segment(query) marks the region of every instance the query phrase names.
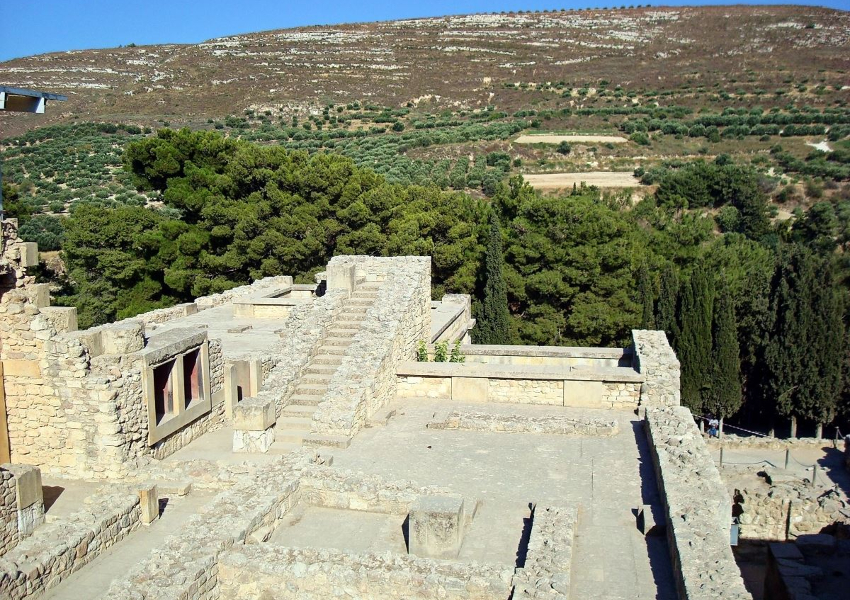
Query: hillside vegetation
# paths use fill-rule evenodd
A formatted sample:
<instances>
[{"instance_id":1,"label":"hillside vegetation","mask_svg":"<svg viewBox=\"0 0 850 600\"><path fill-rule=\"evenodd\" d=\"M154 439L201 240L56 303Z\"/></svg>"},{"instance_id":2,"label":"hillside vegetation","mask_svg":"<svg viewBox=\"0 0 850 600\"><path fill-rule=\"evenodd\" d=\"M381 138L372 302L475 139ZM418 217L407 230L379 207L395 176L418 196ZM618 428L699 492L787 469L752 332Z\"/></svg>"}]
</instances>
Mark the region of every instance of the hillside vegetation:
<instances>
[{"instance_id":1,"label":"hillside vegetation","mask_svg":"<svg viewBox=\"0 0 850 600\"><path fill-rule=\"evenodd\" d=\"M467 16L258 33L187 46L137 47L46 55L0 63L7 83L71 94L68 105L51 105L48 117L0 115L6 209L21 221L21 234L63 258L40 275L52 284L58 302L78 306L80 325L86 327L228 289L268 275L289 274L307 282L337 253L432 255L434 298L450 292L472 294L484 342L612 346L628 344L631 328L665 329L682 362L683 399L692 408L765 429L793 418L808 427L847 418L850 407L850 364L846 359L850 228L850 91L845 86L850 65L850 20L847 13L807 7L737 7L638 9ZM536 191L523 177L531 174L576 184ZM629 189L586 186L588 181L622 181Z\"/></svg>"}]
</instances>

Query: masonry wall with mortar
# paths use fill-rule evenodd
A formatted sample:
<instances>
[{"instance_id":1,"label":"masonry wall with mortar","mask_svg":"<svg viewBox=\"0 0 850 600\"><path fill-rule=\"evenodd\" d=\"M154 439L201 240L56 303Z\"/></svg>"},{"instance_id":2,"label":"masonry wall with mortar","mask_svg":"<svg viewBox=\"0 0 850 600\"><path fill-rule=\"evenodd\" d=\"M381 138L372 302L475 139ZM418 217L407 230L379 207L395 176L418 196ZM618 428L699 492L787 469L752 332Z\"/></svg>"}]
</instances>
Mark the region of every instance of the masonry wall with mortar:
<instances>
[{"instance_id":1,"label":"masonry wall with mortar","mask_svg":"<svg viewBox=\"0 0 850 600\"><path fill-rule=\"evenodd\" d=\"M535 507L524 567L517 569L513 581L514 590L511 599L518 600L544 599L551 600L567 600L570 596L570 587L572 552L578 513L575 507L547 507Z\"/></svg>"},{"instance_id":2,"label":"masonry wall with mortar","mask_svg":"<svg viewBox=\"0 0 850 600\"><path fill-rule=\"evenodd\" d=\"M633 368L645 376L645 381L641 389L641 404L645 406L677 406L681 404L680 381L680 364L663 331L643 330L632 330L633 346Z\"/></svg>"},{"instance_id":3,"label":"masonry wall with mortar","mask_svg":"<svg viewBox=\"0 0 850 600\"><path fill-rule=\"evenodd\" d=\"M17 509L16 488L13 474L6 469L0 468L0 557L16 546L19 540Z\"/></svg>"},{"instance_id":4,"label":"masonry wall with mortar","mask_svg":"<svg viewBox=\"0 0 850 600\"><path fill-rule=\"evenodd\" d=\"M235 547L223 555L219 569L220 593L223 598L261 597L270 600L296 600L304 598L344 597L353 600L370 600L376 598L403 598L411 600L429 600L435 598L450 600L490 600L510 597L512 570L488 565L469 565L401 555L367 553L360 554L331 549L289 548L265 545Z\"/></svg>"},{"instance_id":5,"label":"masonry wall with mortar","mask_svg":"<svg viewBox=\"0 0 850 600\"><path fill-rule=\"evenodd\" d=\"M667 534L679 596L682 600L743 600L751 598L744 586L729 543L730 528L732 519L731 499L687 407L648 408L645 422L655 472L665 510Z\"/></svg>"},{"instance_id":6,"label":"masonry wall with mortar","mask_svg":"<svg viewBox=\"0 0 850 600\"><path fill-rule=\"evenodd\" d=\"M323 400L313 417L312 432L316 434L351 437L364 427L368 418L392 399L396 393L396 368L399 363L412 357L418 342L428 336L431 328L430 301L430 257L402 257L380 258L357 256L333 257L330 265L355 265L357 275L380 282L377 298L367 312L363 324L344 354L342 362L331 379Z\"/></svg>"},{"instance_id":7,"label":"masonry wall with mortar","mask_svg":"<svg viewBox=\"0 0 850 600\"><path fill-rule=\"evenodd\" d=\"M220 341L209 339L210 391L217 399L209 413L152 446L148 445L148 413L142 385L145 363L137 352L104 353L98 338L138 323L155 325L186 315L185 309L166 309L82 332L67 331L76 327L72 309L49 307L46 286L30 285L9 291L0 298L0 357L4 362L6 399L12 461L40 466L45 473L83 477L122 477L149 459L166 457L202 434L224 424L224 412L220 392L223 385L224 359ZM229 294L199 299L201 307L215 306L238 296L269 288L271 283L264 280L255 286L245 286ZM270 373L275 355L266 353L264 370Z\"/></svg>"},{"instance_id":8,"label":"masonry wall with mortar","mask_svg":"<svg viewBox=\"0 0 850 600\"><path fill-rule=\"evenodd\" d=\"M111 485L100 488L81 510L62 519L42 525L10 551L0 557L0 597L15 600L33 597L56 585L70 574L88 563L141 525L138 493L123 486L116 487Z\"/></svg>"}]
</instances>

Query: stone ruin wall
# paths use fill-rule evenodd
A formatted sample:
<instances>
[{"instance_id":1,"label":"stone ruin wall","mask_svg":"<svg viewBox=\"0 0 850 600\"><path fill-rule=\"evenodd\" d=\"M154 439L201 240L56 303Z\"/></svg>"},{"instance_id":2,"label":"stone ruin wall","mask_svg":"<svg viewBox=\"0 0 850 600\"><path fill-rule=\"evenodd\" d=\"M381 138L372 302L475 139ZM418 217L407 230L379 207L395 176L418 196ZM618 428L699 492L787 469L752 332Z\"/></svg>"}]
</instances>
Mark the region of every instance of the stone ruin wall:
<instances>
[{"instance_id":1,"label":"stone ruin wall","mask_svg":"<svg viewBox=\"0 0 850 600\"><path fill-rule=\"evenodd\" d=\"M9 471L0 467L0 557L16 546L19 540L17 510L16 487L13 474Z\"/></svg>"},{"instance_id":2,"label":"stone ruin wall","mask_svg":"<svg viewBox=\"0 0 850 600\"><path fill-rule=\"evenodd\" d=\"M368 309L364 322L344 355L342 363L330 381L327 392L313 418L312 430L314 434L351 437L364 427L368 418L390 401L396 395L396 368L400 362L411 359L420 340L426 340L430 334L430 302L431 286L429 257L406 257L376 258L361 256L341 256L333 258L328 267L353 264L357 275L370 280L382 282L373 305Z\"/></svg>"},{"instance_id":3,"label":"stone ruin wall","mask_svg":"<svg viewBox=\"0 0 850 600\"><path fill-rule=\"evenodd\" d=\"M125 537L141 525L141 511L138 493L125 486L108 485L99 489L79 511L58 520L41 525L28 537L22 540L12 549L0 557L0 597L11 600L21 600L39 595L100 555L111 546Z\"/></svg>"},{"instance_id":4,"label":"stone ruin wall","mask_svg":"<svg viewBox=\"0 0 850 600\"><path fill-rule=\"evenodd\" d=\"M0 300L0 335L3 341L0 357L4 362L4 375L11 457L13 461L40 466L45 473L81 477L121 477L150 457L162 458L223 421L223 405L215 403L211 412L152 447L148 445L148 418L142 383L145 366L143 358L134 352L140 347L121 345L130 342L123 334L128 329L140 337L145 329L139 320L131 319L81 332L66 330L73 327L68 310L45 306L43 286L29 286L6 293ZM223 386L223 361L220 343L210 341L210 393L217 394ZM112 339L103 353L103 335Z\"/></svg>"},{"instance_id":5,"label":"stone ruin wall","mask_svg":"<svg viewBox=\"0 0 850 600\"><path fill-rule=\"evenodd\" d=\"M533 514L533 524L528 544L525 562L522 568L517 569L513 580L514 590L511 600L568 600L570 596L570 586L572 551L579 513L575 507L548 507L535 507Z\"/></svg>"},{"instance_id":6,"label":"stone ruin wall","mask_svg":"<svg viewBox=\"0 0 850 600\"><path fill-rule=\"evenodd\" d=\"M327 331L343 307L349 295L342 290L329 290L322 296L316 298L312 303L298 305L293 308L286 321L285 330L281 340L275 347L265 354L275 356L273 365L265 372L262 389L255 396L259 402L272 398L276 408L276 416L280 418L283 408L290 404L290 400L304 371L327 336Z\"/></svg>"},{"instance_id":7,"label":"stone ruin wall","mask_svg":"<svg viewBox=\"0 0 850 600\"><path fill-rule=\"evenodd\" d=\"M633 366L635 370L644 375L645 379L640 395L641 405L646 406L677 406L681 405L680 384L680 364L663 331L641 330L633 330L632 334L634 350L633 357Z\"/></svg>"},{"instance_id":8,"label":"stone ruin wall","mask_svg":"<svg viewBox=\"0 0 850 600\"><path fill-rule=\"evenodd\" d=\"M818 533L838 523L850 524L850 504L843 500L838 492L831 488L811 487L806 481L776 481L766 490L736 489L733 497L735 504L733 509L739 520L741 538L751 540L785 541L801 535Z\"/></svg>"},{"instance_id":9,"label":"stone ruin wall","mask_svg":"<svg viewBox=\"0 0 850 600\"><path fill-rule=\"evenodd\" d=\"M647 408L645 423L651 449L653 465L664 505L668 543L670 548L679 597L685 600L745 600L751 597L744 586L729 543L730 528L732 519L731 498L724 484L689 410L685 407Z\"/></svg>"}]
</instances>

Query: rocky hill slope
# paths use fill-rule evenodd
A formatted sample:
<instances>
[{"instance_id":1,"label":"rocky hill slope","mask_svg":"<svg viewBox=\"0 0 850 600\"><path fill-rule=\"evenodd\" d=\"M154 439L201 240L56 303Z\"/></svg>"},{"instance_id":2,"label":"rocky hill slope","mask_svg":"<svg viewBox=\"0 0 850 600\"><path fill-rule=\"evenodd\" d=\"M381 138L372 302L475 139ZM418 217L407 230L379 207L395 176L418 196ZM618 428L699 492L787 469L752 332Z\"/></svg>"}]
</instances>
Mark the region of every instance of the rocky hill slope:
<instances>
[{"instance_id":1,"label":"rocky hill slope","mask_svg":"<svg viewBox=\"0 0 850 600\"><path fill-rule=\"evenodd\" d=\"M678 103L687 103L690 90L715 88L740 95L773 93L785 83L807 79L822 86L817 101L827 105L847 99L850 67L850 13L815 7L732 7L645 8L462 16L279 30L215 39L196 45L163 45L66 52L27 57L0 63L0 83L67 94L69 102L53 107L48 116L0 115L0 136L9 137L48 123L73 119L130 122L138 124L193 124L250 109L296 114L331 103L362 101L388 106L426 103L455 110L495 104L504 111L528 106L573 104L589 101L597 85L621 86L622 90L653 95L675 90ZM564 82L557 90L544 85Z\"/></svg>"}]
</instances>

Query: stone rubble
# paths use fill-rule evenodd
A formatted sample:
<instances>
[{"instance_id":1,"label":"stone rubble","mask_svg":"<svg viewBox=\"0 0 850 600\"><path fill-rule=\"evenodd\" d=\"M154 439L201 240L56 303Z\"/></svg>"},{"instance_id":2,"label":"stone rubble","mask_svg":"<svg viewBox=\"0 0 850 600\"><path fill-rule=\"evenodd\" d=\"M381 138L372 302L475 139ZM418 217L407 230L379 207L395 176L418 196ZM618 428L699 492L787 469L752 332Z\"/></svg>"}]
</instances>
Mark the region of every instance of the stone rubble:
<instances>
[{"instance_id":1,"label":"stone rubble","mask_svg":"<svg viewBox=\"0 0 850 600\"><path fill-rule=\"evenodd\" d=\"M554 415L533 417L533 416L495 414L488 413L465 411L452 411L442 419L429 422L426 427L433 429L480 431L516 433L535 433L586 436L609 437L617 434L619 430L617 421L595 418L572 418Z\"/></svg>"}]
</instances>

